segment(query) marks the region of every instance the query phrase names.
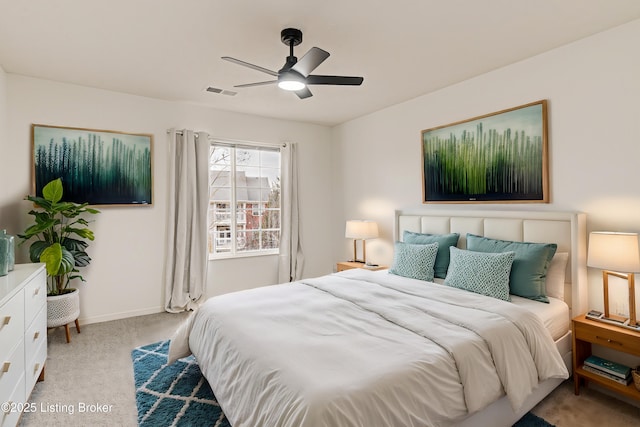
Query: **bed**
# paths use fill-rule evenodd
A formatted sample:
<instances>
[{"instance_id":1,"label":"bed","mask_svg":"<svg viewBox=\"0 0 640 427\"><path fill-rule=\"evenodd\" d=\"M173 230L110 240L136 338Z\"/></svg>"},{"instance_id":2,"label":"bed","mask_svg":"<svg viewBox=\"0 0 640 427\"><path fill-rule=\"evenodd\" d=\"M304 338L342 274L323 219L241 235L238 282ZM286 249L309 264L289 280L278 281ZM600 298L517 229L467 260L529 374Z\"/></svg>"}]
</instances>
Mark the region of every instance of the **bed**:
<instances>
[{"instance_id":1,"label":"bed","mask_svg":"<svg viewBox=\"0 0 640 427\"><path fill-rule=\"evenodd\" d=\"M515 242L535 242L558 245L555 254L566 254L566 264L562 264L560 294L548 298L548 304L512 295L505 301L443 284L443 278L426 281L384 271L350 270L326 276L212 297L177 331L172 340L170 354L173 359L192 351L233 427L286 426L510 426L569 376L571 355L569 321L572 312L582 312L586 309L585 215L574 213L499 211L398 211L395 216L394 240L402 242L407 232L437 235L457 233L460 237L451 252L451 265L464 265L471 252L466 250L468 232L474 240L484 238ZM511 254L489 254L481 259L504 263Z\"/></svg>"}]
</instances>

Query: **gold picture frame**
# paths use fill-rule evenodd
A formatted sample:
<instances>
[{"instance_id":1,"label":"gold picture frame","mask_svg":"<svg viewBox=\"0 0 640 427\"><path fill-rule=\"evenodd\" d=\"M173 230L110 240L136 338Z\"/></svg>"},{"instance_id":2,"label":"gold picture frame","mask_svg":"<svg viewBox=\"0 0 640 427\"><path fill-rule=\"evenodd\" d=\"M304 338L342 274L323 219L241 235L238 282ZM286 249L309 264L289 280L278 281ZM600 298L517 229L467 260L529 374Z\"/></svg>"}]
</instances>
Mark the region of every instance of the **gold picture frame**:
<instances>
[{"instance_id":1,"label":"gold picture frame","mask_svg":"<svg viewBox=\"0 0 640 427\"><path fill-rule=\"evenodd\" d=\"M62 178L64 201L97 205L151 206L153 202L153 134L127 133L117 131L32 124L31 129L32 153L31 161L32 171L32 194L42 197L42 188L50 181L58 178Z\"/></svg>"},{"instance_id":2,"label":"gold picture frame","mask_svg":"<svg viewBox=\"0 0 640 427\"><path fill-rule=\"evenodd\" d=\"M421 131L423 203L549 203L547 100L541 100L520 106Z\"/></svg>"}]
</instances>

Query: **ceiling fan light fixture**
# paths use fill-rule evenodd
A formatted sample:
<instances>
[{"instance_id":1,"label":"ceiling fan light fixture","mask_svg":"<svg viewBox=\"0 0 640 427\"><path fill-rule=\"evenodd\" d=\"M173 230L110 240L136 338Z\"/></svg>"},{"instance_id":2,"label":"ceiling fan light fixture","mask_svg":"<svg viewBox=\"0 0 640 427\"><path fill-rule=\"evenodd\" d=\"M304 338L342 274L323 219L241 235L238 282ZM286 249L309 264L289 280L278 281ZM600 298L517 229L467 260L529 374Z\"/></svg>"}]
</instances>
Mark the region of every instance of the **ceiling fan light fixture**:
<instances>
[{"instance_id":1,"label":"ceiling fan light fixture","mask_svg":"<svg viewBox=\"0 0 640 427\"><path fill-rule=\"evenodd\" d=\"M290 71L282 72L278 77L278 87L284 90L291 91L298 91L304 89L306 86L303 76L291 70Z\"/></svg>"},{"instance_id":2,"label":"ceiling fan light fixture","mask_svg":"<svg viewBox=\"0 0 640 427\"><path fill-rule=\"evenodd\" d=\"M305 88L307 86L302 82L294 80L284 80L278 82L278 87L284 90L291 91L297 91Z\"/></svg>"}]
</instances>

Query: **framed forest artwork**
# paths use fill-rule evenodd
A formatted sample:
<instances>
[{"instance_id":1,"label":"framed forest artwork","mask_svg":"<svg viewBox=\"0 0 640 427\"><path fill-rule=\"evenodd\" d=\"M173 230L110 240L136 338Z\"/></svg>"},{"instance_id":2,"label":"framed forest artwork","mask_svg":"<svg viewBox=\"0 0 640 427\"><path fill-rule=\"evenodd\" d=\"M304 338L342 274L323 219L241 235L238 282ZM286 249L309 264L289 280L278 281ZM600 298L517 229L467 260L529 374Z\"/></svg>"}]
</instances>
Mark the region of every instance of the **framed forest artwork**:
<instances>
[{"instance_id":1,"label":"framed forest artwork","mask_svg":"<svg viewBox=\"0 0 640 427\"><path fill-rule=\"evenodd\" d=\"M422 131L423 203L548 203L548 167L547 100L542 100L517 107Z\"/></svg>"},{"instance_id":2,"label":"framed forest artwork","mask_svg":"<svg viewBox=\"0 0 640 427\"><path fill-rule=\"evenodd\" d=\"M136 134L111 131L32 124L32 192L37 196L42 196L42 188L53 179L62 178L64 201L80 203L87 202L91 205L151 205L153 200L152 169L152 154L153 136L149 134Z\"/></svg>"}]
</instances>

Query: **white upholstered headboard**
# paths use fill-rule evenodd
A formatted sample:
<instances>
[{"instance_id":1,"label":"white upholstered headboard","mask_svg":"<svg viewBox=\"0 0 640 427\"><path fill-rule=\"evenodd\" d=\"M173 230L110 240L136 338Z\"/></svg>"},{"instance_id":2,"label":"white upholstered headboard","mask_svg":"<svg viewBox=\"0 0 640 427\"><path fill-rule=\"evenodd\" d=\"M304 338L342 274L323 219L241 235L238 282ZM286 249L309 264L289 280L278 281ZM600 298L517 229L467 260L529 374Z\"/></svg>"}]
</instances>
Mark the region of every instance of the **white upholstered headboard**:
<instances>
[{"instance_id":1,"label":"white upholstered headboard","mask_svg":"<svg viewBox=\"0 0 640 427\"><path fill-rule=\"evenodd\" d=\"M588 296L586 266L586 215L582 213L529 211L472 211L440 210L430 211L396 211L394 240L401 241L404 230L424 233L443 234L455 232L461 234L457 247L466 248L466 234L470 233L496 239L542 243L556 243L558 247L557 252L569 252L565 283L565 301L571 309L573 316L586 312L588 304Z\"/></svg>"}]
</instances>

